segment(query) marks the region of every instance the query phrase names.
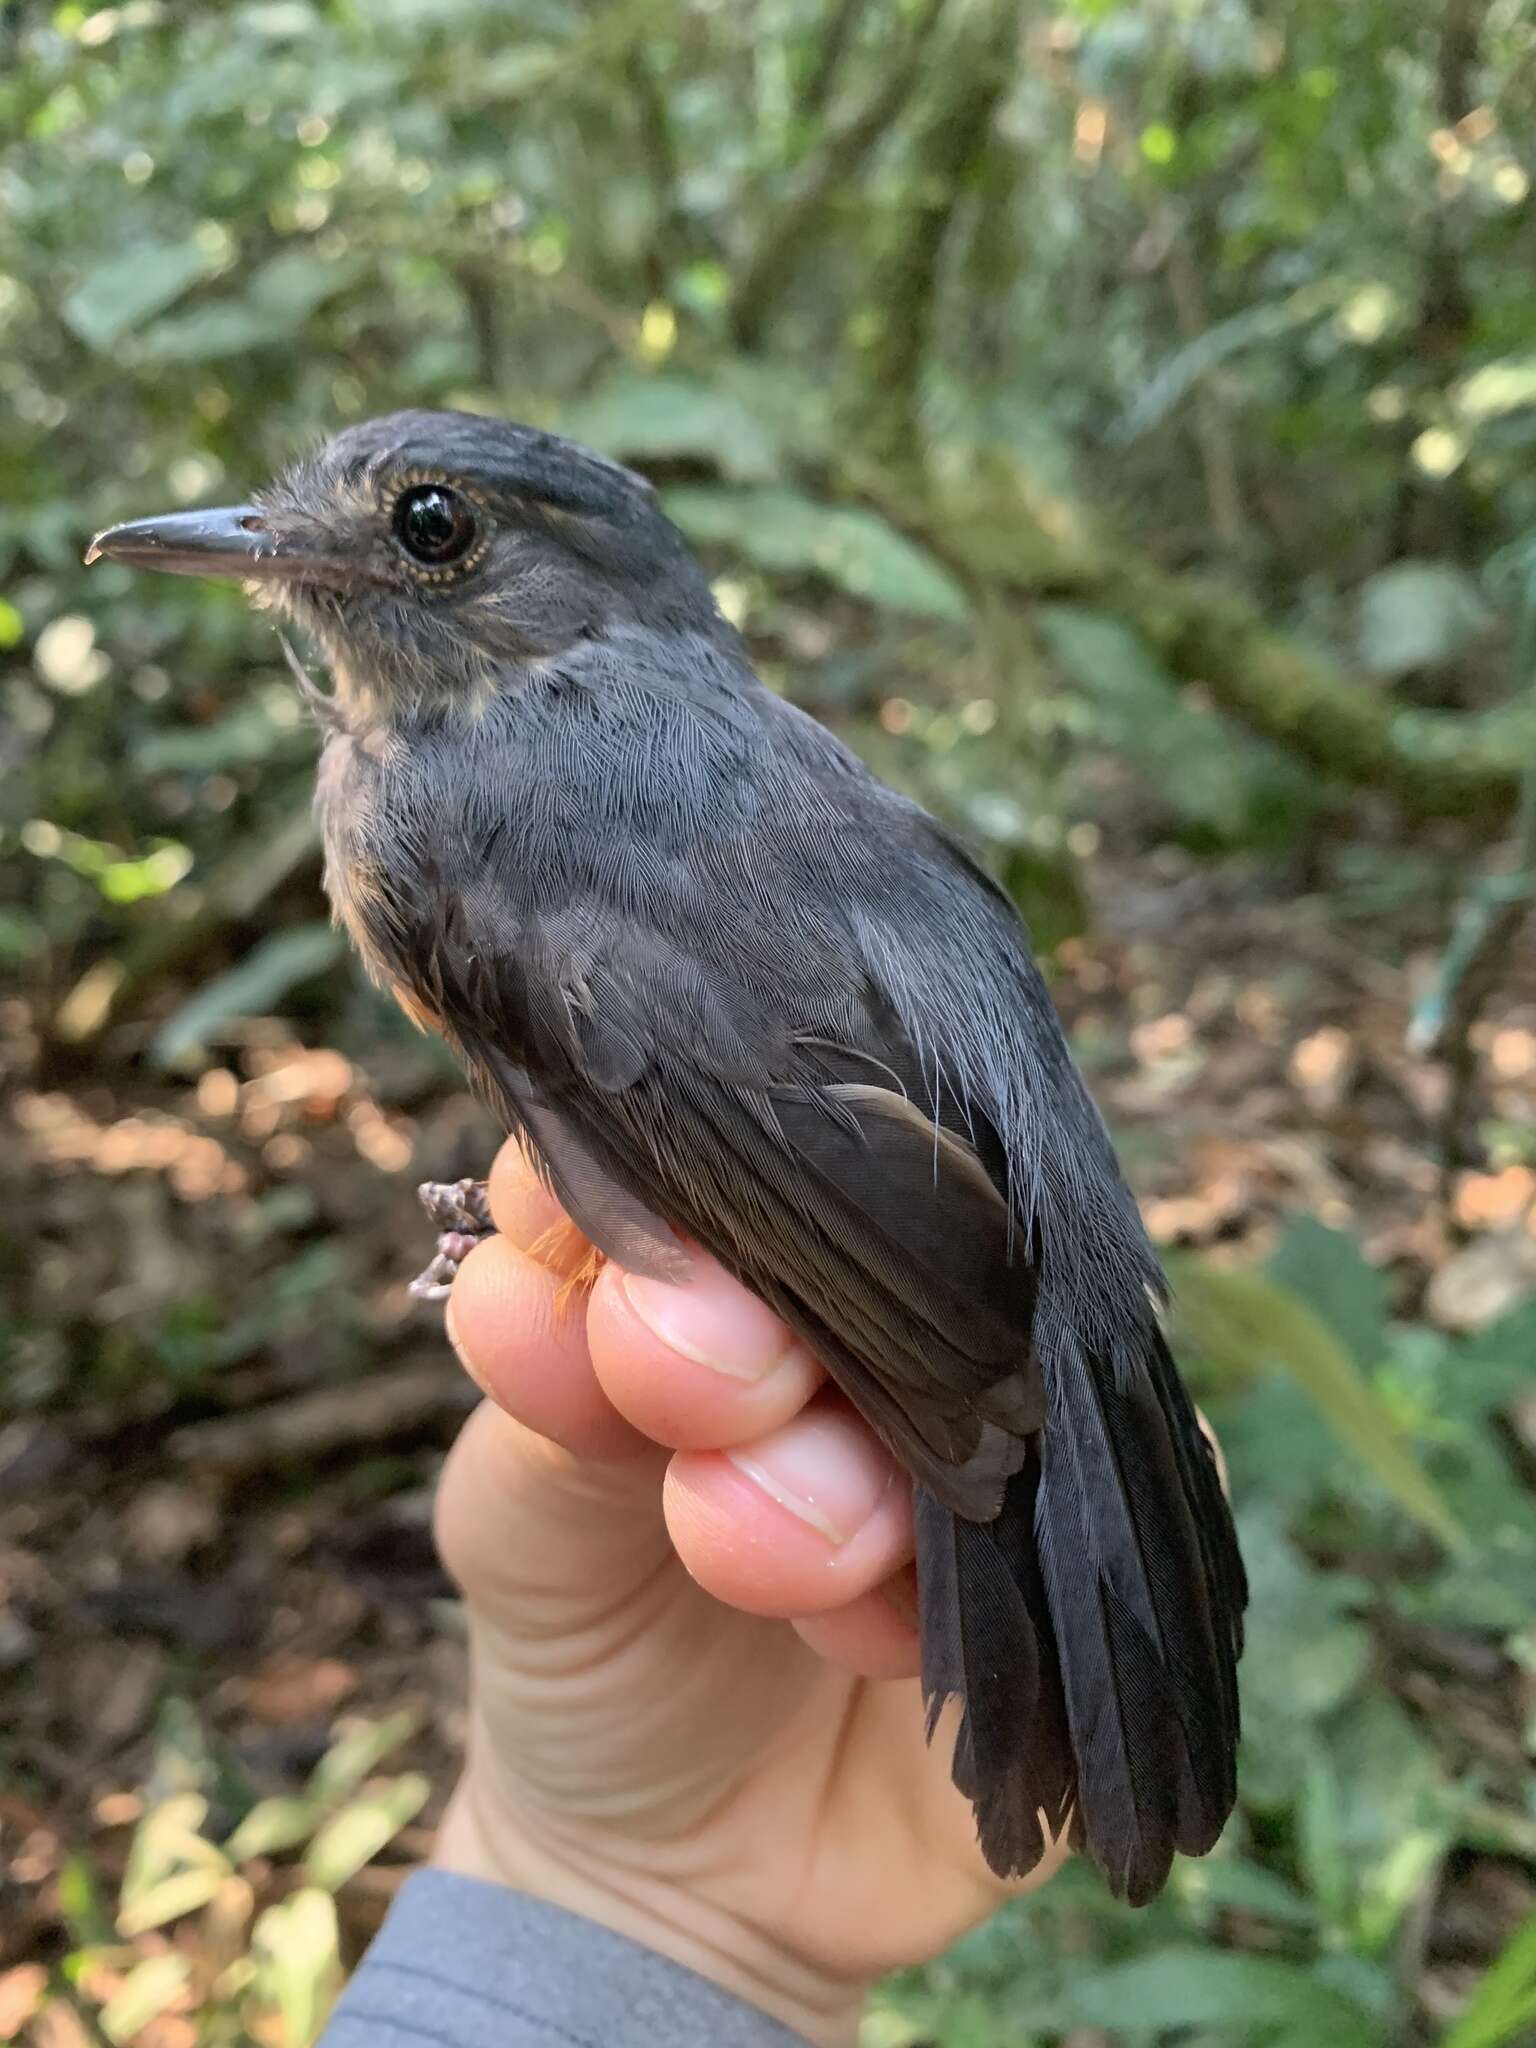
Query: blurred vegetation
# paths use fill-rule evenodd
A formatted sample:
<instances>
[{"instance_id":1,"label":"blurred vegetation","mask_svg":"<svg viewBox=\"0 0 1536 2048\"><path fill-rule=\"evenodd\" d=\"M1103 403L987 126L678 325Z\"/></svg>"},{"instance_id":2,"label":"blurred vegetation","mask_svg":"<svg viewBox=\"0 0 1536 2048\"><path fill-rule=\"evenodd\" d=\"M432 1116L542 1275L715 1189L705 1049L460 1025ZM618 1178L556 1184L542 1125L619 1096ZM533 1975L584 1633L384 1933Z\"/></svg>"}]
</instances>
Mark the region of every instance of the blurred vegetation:
<instances>
[{"instance_id":1,"label":"blurred vegetation","mask_svg":"<svg viewBox=\"0 0 1536 2048\"><path fill-rule=\"evenodd\" d=\"M1311 1118L1329 1170L1229 1204L1220 1180L1165 1203L1189 1354L1229 1452L1254 1586L1242 1806L1225 1845L1141 1916L1110 1907L1081 1872L879 1997L868 2048L1188 2043L1190 2048L1481 2047L1536 2038L1536 1532L1532 1521L1536 1002L1519 948L1536 848L1536 166L1536 22L1524 1L976 0L133 0L102 7L0 3L0 1058L8 1094L0 1410L23 1446L112 1442L123 1499L164 1484L166 1430L196 1488L243 1403L377 1377L404 1325L386 1285L409 1167L489 1138L450 1121L453 1075L357 982L324 921L308 807L313 747L273 634L236 591L80 568L89 532L124 516L238 495L335 424L410 402L497 410L577 434L651 472L764 670L982 844L1028 913L1141 1186L1171 1187L1203 1087L1200 969L1228 975L1227 1058L1275 1046L1266 1084ZM314 1864L383 1747L275 1809L256 1772L220 1794L164 1768L165 1741L113 1923L85 1849L66 1855L34 1950L0 1949L0 1989L44 2041L305 2043L323 2010L339 1952L330 1895L361 1858ZM35 1681L19 1555L55 1527L23 1500L0 1543L0 1686ZM317 1521L420 1477L411 1447L324 1472ZM1222 1096L1244 1187L1283 1157L1258 1079ZM363 1859L420 1803L411 1775L364 1797ZM47 1806L46 1765L0 1725L0 1788ZM1197 910L1236 905L1232 958L1206 961ZM83 1234L125 1246L99 1294L79 1261ZM245 1857L294 1881L260 1919ZM179 1641L172 1699L212 1688ZM1157 954L1162 996L1138 1008L1137 963Z\"/></svg>"}]
</instances>

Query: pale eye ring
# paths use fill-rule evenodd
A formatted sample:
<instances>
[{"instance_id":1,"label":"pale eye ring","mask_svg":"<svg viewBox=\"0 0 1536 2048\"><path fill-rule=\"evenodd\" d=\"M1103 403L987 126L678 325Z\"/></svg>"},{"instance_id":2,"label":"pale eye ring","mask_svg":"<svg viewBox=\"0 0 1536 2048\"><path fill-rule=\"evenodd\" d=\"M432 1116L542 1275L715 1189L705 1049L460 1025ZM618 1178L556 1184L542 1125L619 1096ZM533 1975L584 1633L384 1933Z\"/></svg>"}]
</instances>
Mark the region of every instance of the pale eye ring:
<instances>
[{"instance_id":1,"label":"pale eye ring","mask_svg":"<svg viewBox=\"0 0 1536 2048\"><path fill-rule=\"evenodd\" d=\"M427 568L447 567L461 560L474 544L478 530L477 512L467 497L447 485L427 483L411 486L398 496L393 507L392 530L399 545L411 560Z\"/></svg>"}]
</instances>

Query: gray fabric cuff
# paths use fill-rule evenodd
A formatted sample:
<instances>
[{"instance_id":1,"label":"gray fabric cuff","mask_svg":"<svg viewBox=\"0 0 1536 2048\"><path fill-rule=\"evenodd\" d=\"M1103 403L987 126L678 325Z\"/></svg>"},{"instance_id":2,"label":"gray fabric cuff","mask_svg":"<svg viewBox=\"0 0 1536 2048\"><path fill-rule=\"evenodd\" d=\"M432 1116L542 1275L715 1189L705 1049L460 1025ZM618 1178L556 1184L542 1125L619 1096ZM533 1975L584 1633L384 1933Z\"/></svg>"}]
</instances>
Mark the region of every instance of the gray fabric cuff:
<instances>
[{"instance_id":1,"label":"gray fabric cuff","mask_svg":"<svg viewBox=\"0 0 1536 2048\"><path fill-rule=\"evenodd\" d=\"M800 2036L688 1969L576 1914L501 1886L429 1868L410 1875L331 2017L317 2048L560 2048L805 2048Z\"/></svg>"}]
</instances>

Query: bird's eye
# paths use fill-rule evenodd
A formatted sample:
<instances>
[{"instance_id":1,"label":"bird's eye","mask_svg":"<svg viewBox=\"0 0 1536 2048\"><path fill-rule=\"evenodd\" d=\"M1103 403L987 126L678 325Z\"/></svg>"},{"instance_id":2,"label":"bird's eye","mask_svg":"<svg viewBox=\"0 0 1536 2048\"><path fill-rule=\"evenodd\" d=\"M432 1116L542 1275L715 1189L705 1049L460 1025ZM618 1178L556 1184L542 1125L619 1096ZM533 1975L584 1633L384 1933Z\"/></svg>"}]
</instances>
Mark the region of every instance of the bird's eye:
<instances>
[{"instance_id":1,"label":"bird's eye","mask_svg":"<svg viewBox=\"0 0 1536 2048\"><path fill-rule=\"evenodd\" d=\"M467 553L476 537L477 523L473 505L460 493L444 485L424 484L407 489L396 500L393 512L393 531L402 548L417 563L436 568L456 563Z\"/></svg>"}]
</instances>

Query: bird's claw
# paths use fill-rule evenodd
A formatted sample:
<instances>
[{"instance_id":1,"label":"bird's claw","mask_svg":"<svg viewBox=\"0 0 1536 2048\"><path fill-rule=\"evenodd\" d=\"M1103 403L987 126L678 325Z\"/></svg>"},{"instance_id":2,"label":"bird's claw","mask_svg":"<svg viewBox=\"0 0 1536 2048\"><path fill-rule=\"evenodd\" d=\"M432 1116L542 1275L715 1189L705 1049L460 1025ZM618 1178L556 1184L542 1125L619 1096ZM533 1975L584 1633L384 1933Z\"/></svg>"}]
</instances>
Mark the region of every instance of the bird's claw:
<instances>
[{"instance_id":1,"label":"bird's claw","mask_svg":"<svg viewBox=\"0 0 1536 2048\"><path fill-rule=\"evenodd\" d=\"M423 1182L417 1194L438 1232L436 1253L427 1267L409 1284L411 1297L431 1302L447 1298L460 1265L475 1245L496 1231L489 1211L487 1183L465 1178L453 1183Z\"/></svg>"}]
</instances>

